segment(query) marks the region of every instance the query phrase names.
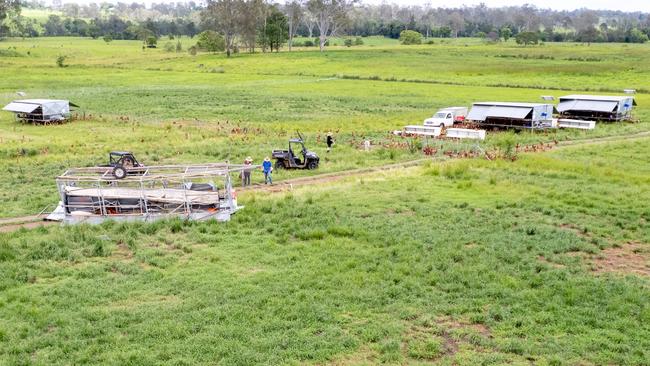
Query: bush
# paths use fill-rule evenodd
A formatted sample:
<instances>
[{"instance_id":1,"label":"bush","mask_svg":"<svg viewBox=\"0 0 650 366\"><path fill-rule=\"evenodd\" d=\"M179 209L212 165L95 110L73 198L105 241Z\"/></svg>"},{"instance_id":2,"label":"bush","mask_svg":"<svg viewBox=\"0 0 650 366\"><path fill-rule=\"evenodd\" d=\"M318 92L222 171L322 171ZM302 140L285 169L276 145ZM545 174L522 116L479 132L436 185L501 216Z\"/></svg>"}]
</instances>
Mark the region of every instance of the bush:
<instances>
[{"instance_id":1,"label":"bush","mask_svg":"<svg viewBox=\"0 0 650 366\"><path fill-rule=\"evenodd\" d=\"M202 32L198 35L197 47L205 50L211 52L220 52L225 50L225 39L219 34L210 30Z\"/></svg>"},{"instance_id":2,"label":"bush","mask_svg":"<svg viewBox=\"0 0 650 366\"><path fill-rule=\"evenodd\" d=\"M353 43L352 39L345 39L344 44L346 47L350 47L354 44Z\"/></svg>"},{"instance_id":3,"label":"bush","mask_svg":"<svg viewBox=\"0 0 650 366\"><path fill-rule=\"evenodd\" d=\"M111 35L105 35L103 38L104 41L108 44L113 41L113 39Z\"/></svg>"},{"instance_id":4,"label":"bush","mask_svg":"<svg viewBox=\"0 0 650 366\"><path fill-rule=\"evenodd\" d=\"M311 40L306 40L303 45L305 46L303 47L314 47L315 45L315 43Z\"/></svg>"},{"instance_id":5,"label":"bush","mask_svg":"<svg viewBox=\"0 0 650 366\"><path fill-rule=\"evenodd\" d=\"M63 55L59 55L56 60L56 63L58 67L67 67L67 65L65 63L65 62L68 57Z\"/></svg>"},{"instance_id":6,"label":"bush","mask_svg":"<svg viewBox=\"0 0 650 366\"><path fill-rule=\"evenodd\" d=\"M196 56L197 52L197 46L192 46L188 48L188 53L193 56Z\"/></svg>"},{"instance_id":7,"label":"bush","mask_svg":"<svg viewBox=\"0 0 650 366\"><path fill-rule=\"evenodd\" d=\"M538 33L534 32L523 32L516 35L515 39L517 44L522 44L525 46L529 44L538 44L539 42L539 37Z\"/></svg>"},{"instance_id":8,"label":"bush","mask_svg":"<svg viewBox=\"0 0 650 366\"><path fill-rule=\"evenodd\" d=\"M422 34L416 31L409 30L405 30L400 33L399 41L404 45L410 45L421 44L422 42Z\"/></svg>"},{"instance_id":9,"label":"bush","mask_svg":"<svg viewBox=\"0 0 650 366\"><path fill-rule=\"evenodd\" d=\"M356 37L355 41L354 42L355 45L359 46L364 44L364 42L362 38L360 37Z\"/></svg>"},{"instance_id":10,"label":"bush","mask_svg":"<svg viewBox=\"0 0 650 366\"><path fill-rule=\"evenodd\" d=\"M182 45L179 39L176 44L176 48L175 49L177 53L183 52L182 51Z\"/></svg>"},{"instance_id":11,"label":"bush","mask_svg":"<svg viewBox=\"0 0 650 366\"><path fill-rule=\"evenodd\" d=\"M166 52L174 52L175 48L174 44L171 42L166 42L164 46L165 53Z\"/></svg>"}]
</instances>

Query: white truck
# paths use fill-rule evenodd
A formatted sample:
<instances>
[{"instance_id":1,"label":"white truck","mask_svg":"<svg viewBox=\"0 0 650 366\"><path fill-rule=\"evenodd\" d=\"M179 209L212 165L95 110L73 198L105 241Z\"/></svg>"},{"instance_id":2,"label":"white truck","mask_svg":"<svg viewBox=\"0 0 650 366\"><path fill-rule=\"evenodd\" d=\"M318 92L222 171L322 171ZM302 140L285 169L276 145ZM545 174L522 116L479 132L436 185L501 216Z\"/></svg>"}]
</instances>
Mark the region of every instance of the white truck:
<instances>
[{"instance_id":1,"label":"white truck","mask_svg":"<svg viewBox=\"0 0 650 366\"><path fill-rule=\"evenodd\" d=\"M450 107L439 110L430 118L424 120L424 126L448 127L452 127L455 122L460 122L464 121L468 111L468 107Z\"/></svg>"}]
</instances>

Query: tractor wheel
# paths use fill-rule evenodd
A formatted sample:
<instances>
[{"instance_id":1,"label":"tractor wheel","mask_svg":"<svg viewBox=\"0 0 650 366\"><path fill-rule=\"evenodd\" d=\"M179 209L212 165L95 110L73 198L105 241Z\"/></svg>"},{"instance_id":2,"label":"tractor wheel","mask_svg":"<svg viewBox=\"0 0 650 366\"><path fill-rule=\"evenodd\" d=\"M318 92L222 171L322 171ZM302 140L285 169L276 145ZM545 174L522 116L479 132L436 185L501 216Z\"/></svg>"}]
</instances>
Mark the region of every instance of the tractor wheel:
<instances>
[{"instance_id":1,"label":"tractor wheel","mask_svg":"<svg viewBox=\"0 0 650 366\"><path fill-rule=\"evenodd\" d=\"M313 170L318 168L318 162L314 160L312 160L308 162L307 167L309 170Z\"/></svg>"},{"instance_id":2,"label":"tractor wheel","mask_svg":"<svg viewBox=\"0 0 650 366\"><path fill-rule=\"evenodd\" d=\"M277 160L274 165L276 170L280 170L285 168L284 164L281 160Z\"/></svg>"},{"instance_id":3,"label":"tractor wheel","mask_svg":"<svg viewBox=\"0 0 650 366\"><path fill-rule=\"evenodd\" d=\"M127 173L126 169L124 167L120 166L115 166L112 171L112 175L117 179L122 179L126 177Z\"/></svg>"}]
</instances>

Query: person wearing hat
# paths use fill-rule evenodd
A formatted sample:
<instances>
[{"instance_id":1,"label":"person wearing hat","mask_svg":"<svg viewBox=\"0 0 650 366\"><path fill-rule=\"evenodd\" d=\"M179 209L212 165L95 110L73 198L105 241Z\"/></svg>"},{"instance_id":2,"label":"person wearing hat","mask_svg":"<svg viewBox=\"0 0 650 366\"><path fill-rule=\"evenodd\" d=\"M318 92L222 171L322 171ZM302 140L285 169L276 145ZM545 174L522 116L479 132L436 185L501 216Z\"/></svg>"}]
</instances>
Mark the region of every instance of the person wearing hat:
<instances>
[{"instance_id":1,"label":"person wearing hat","mask_svg":"<svg viewBox=\"0 0 650 366\"><path fill-rule=\"evenodd\" d=\"M332 146L334 142L333 137L331 132L329 132L328 131L326 140L327 148L327 152L330 152Z\"/></svg>"},{"instance_id":2,"label":"person wearing hat","mask_svg":"<svg viewBox=\"0 0 650 366\"><path fill-rule=\"evenodd\" d=\"M248 168L252 166L252 159L249 155L244 161L244 169L242 173L242 186L244 187L250 185L251 183L250 176L251 178L251 168Z\"/></svg>"},{"instance_id":3,"label":"person wearing hat","mask_svg":"<svg viewBox=\"0 0 650 366\"><path fill-rule=\"evenodd\" d=\"M262 169L264 174L265 180L265 184L272 184L272 179L271 174L273 169L272 164L268 156L264 159L262 166Z\"/></svg>"}]
</instances>

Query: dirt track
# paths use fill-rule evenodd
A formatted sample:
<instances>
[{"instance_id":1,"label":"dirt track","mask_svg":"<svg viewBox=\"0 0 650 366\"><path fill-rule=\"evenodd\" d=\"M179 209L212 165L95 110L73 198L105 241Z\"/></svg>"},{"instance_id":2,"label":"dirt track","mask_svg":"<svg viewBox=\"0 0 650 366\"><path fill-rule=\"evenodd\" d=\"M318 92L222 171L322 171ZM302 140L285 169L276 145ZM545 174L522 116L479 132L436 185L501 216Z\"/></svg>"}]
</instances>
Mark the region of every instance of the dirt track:
<instances>
[{"instance_id":1,"label":"dirt track","mask_svg":"<svg viewBox=\"0 0 650 366\"><path fill-rule=\"evenodd\" d=\"M430 157L403 162L378 166L316 175L312 176L295 178L278 182L272 185L256 184L246 188L239 188L238 192L256 191L279 192L292 189L299 186L308 184L332 182L344 178L352 176L360 176L382 171L386 171L419 165L427 161L440 160L442 158ZM48 214L39 214L19 217L0 219L0 233L5 232L11 232L23 228L29 229L42 226L57 224L59 222L43 221ZM553 150L574 146L590 145L618 141L631 140L650 136L650 131L645 131L639 133L578 140L563 141L554 146Z\"/></svg>"}]
</instances>

